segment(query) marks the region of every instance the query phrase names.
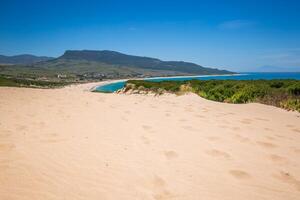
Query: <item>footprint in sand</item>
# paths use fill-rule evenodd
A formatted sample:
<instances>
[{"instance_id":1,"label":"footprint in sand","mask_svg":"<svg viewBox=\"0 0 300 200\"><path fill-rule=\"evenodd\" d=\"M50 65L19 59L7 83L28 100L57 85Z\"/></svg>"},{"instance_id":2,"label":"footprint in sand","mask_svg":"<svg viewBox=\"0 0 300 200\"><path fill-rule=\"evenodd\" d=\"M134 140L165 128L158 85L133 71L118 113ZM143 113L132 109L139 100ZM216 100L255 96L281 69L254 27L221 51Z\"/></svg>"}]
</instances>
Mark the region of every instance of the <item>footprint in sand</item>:
<instances>
[{"instance_id":1,"label":"footprint in sand","mask_svg":"<svg viewBox=\"0 0 300 200\"><path fill-rule=\"evenodd\" d=\"M235 137L237 140L243 143L246 143L250 141L250 139L246 137L242 136L238 134L236 134Z\"/></svg>"},{"instance_id":2,"label":"footprint in sand","mask_svg":"<svg viewBox=\"0 0 300 200\"><path fill-rule=\"evenodd\" d=\"M278 174L273 175L274 178L283 182L291 185L295 187L296 190L300 191L300 181L298 180L293 176L289 173L284 171L280 171L282 172L278 172L280 173Z\"/></svg>"},{"instance_id":3,"label":"footprint in sand","mask_svg":"<svg viewBox=\"0 0 300 200\"><path fill-rule=\"evenodd\" d=\"M235 131L240 130L240 127L230 127L231 130Z\"/></svg>"},{"instance_id":4,"label":"footprint in sand","mask_svg":"<svg viewBox=\"0 0 300 200\"><path fill-rule=\"evenodd\" d=\"M207 154L213 157L223 158L226 159L230 159L231 156L227 153L226 152L214 149L211 150L205 152L207 153Z\"/></svg>"},{"instance_id":5,"label":"footprint in sand","mask_svg":"<svg viewBox=\"0 0 300 200\"><path fill-rule=\"evenodd\" d=\"M179 119L180 122L186 122L188 120L184 119Z\"/></svg>"},{"instance_id":6,"label":"footprint in sand","mask_svg":"<svg viewBox=\"0 0 300 200\"><path fill-rule=\"evenodd\" d=\"M182 126L183 129L190 131L197 131L197 129L191 126Z\"/></svg>"},{"instance_id":7,"label":"footprint in sand","mask_svg":"<svg viewBox=\"0 0 300 200\"><path fill-rule=\"evenodd\" d=\"M204 118L202 119L207 118L205 116L197 114L197 115L194 116L198 118Z\"/></svg>"},{"instance_id":8,"label":"footprint in sand","mask_svg":"<svg viewBox=\"0 0 300 200\"><path fill-rule=\"evenodd\" d=\"M287 159L286 158L275 154L272 154L267 157L273 162L276 163L282 163L282 164L287 162Z\"/></svg>"},{"instance_id":9,"label":"footprint in sand","mask_svg":"<svg viewBox=\"0 0 300 200\"><path fill-rule=\"evenodd\" d=\"M56 133L50 133L45 135L48 137L50 137L54 138L58 136L58 134Z\"/></svg>"},{"instance_id":10,"label":"footprint in sand","mask_svg":"<svg viewBox=\"0 0 300 200\"><path fill-rule=\"evenodd\" d=\"M269 131L273 131L273 129L269 128L265 127L267 128L264 128L264 130Z\"/></svg>"},{"instance_id":11,"label":"footprint in sand","mask_svg":"<svg viewBox=\"0 0 300 200\"><path fill-rule=\"evenodd\" d=\"M293 151L298 154L300 154L300 149L298 148L292 147Z\"/></svg>"},{"instance_id":12,"label":"footprint in sand","mask_svg":"<svg viewBox=\"0 0 300 200\"><path fill-rule=\"evenodd\" d=\"M165 181L161 178L159 176L155 176L154 180L152 181L152 185L151 189L153 193L153 198L156 200L162 200L174 198L175 196L172 194L166 189L167 185Z\"/></svg>"},{"instance_id":13,"label":"footprint in sand","mask_svg":"<svg viewBox=\"0 0 300 200\"><path fill-rule=\"evenodd\" d=\"M286 137L282 135L275 135L276 137L281 138L287 140L294 140L294 139L290 137Z\"/></svg>"},{"instance_id":14,"label":"footprint in sand","mask_svg":"<svg viewBox=\"0 0 300 200\"><path fill-rule=\"evenodd\" d=\"M229 173L230 174L237 179L248 179L252 177L246 172L241 170L240 170L230 170Z\"/></svg>"},{"instance_id":15,"label":"footprint in sand","mask_svg":"<svg viewBox=\"0 0 300 200\"><path fill-rule=\"evenodd\" d=\"M251 124L252 122L252 120L250 119L244 119L239 121L242 123L245 124Z\"/></svg>"},{"instance_id":16,"label":"footprint in sand","mask_svg":"<svg viewBox=\"0 0 300 200\"><path fill-rule=\"evenodd\" d=\"M226 114L228 115L235 115L235 113L230 112L228 113Z\"/></svg>"},{"instance_id":17,"label":"footprint in sand","mask_svg":"<svg viewBox=\"0 0 300 200\"><path fill-rule=\"evenodd\" d=\"M164 154L165 155L167 159L173 159L178 157L178 154L174 151L165 151Z\"/></svg>"},{"instance_id":18,"label":"footprint in sand","mask_svg":"<svg viewBox=\"0 0 300 200\"><path fill-rule=\"evenodd\" d=\"M153 196L155 200L163 200L170 199L174 197L174 195L172 195L169 191L165 190L163 191L162 191L153 195Z\"/></svg>"},{"instance_id":19,"label":"footprint in sand","mask_svg":"<svg viewBox=\"0 0 300 200\"><path fill-rule=\"evenodd\" d=\"M265 138L272 141L277 140L273 137L269 136L265 136Z\"/></svg>"},{"instance_id":20,"label":"footprint in sand","mask_svg":"<svg viewBox=\"0 0 300 200\"><path fill-rule=\"evenodd\" d=\"M295 125L287 124L286 127L291 128L295 127L293 126Z\"/></svg>"},{"instance_id":21,"label":"footprint in sand","mask_svg":"<svg viewBox=\"0 0 300 200\"><path fill-rule=\"evenodd\" d=\"M204 108L203 107L202 112L207 112L211 110L205 108Z\"/></svg>"},{"instance_id":22,"label":"footprint in sand","mask_svg":"<svg viewBox=\"0 0 300 200\"><path fill-rule=\"evenodd\" d=\"M267 142L266 142L258 141L257 144L265 148L275 148L278 146L274 144L273 143Z\"/></svg>"},{"instance_id":23,"label":"footprint in sand","mask_svg":"<svg viewBox=\"0 0 300 200\"><path fill-rule=\"evenodd\" d=\"M166 184L164 180L160 177L159 176L155 176L152 182L153 187L158 188L164 187Z\"/></svg>"},{"instance_id":24,"label":"footprint in sand","mask_svg":"<svg viewBox=\"0 0 300 200\"><path fill-rule=\"evenodd\" d=\"M143 129L148 131L152 129L152 127L147 125L143 125L142 127Z\"/></svg>"},{"instance_id":25,"label":"footprint in sand","mask_svg":"<svg viewBox=\"0 0 300 200\"><path fill-rule=\"evenodd\" d=\"M184 111L189 112L193 112L193 108L188 107L184 109L186 110Z\"/></svg>"},{"instance_id":26,"label":"footprint in sand","mask_svg":"<svg viewBox=\"0 0 300 200\"><path fill-rule=\"evenodd\" d=\"M297 132L295 133L300 133L300 129L292 129L292 131Z\"/></svg>"},{"instance_id":27,"label":"footprint in sand","mask_svg":"<svg viewBox=\"0 0 300 200\"><path fill-rule=\"evenodd\" d=\"M121 119L124 121L128 121L128 119L126 117L122 116L121 115Z\"/></svg>"},{"instance_id":28,"label":"footprint in sand","mask_svg":"<svg viewBox=\"0 0 300 200\"><path fill-rule=\"evenodd\" d=\"M228 128L228 126L226 125L219 125L220 128Z\"/></svg>"}]
</instances>

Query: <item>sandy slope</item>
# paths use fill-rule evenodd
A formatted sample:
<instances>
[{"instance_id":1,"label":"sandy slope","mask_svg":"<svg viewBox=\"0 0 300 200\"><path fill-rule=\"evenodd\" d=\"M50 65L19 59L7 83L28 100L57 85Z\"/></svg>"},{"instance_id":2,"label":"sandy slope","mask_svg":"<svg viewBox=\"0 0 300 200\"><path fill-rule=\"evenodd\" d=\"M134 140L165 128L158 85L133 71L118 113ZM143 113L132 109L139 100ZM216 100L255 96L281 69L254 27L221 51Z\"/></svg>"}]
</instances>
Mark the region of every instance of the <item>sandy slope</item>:
<instances>
[{"instance_id":1,"label":"sandy slope","mask_svg":"<svg viewBox=\"0 0 300 200\"><path fill-rule=\"evenodd\" d=\"M273 107L256 104L240 105L223 104L205 100L193 94L178 97L169 95L159 97L92 93L87 90L94 85L90 84L58 89L47 90L16 88L0 88L0 200L22 199L26 200L67 199L103 200L108 199L120 200L147 199L186 199L225 200L264 199L277 200L300 199L300 114L289 112Z\"/></svg>"}]
</instances>

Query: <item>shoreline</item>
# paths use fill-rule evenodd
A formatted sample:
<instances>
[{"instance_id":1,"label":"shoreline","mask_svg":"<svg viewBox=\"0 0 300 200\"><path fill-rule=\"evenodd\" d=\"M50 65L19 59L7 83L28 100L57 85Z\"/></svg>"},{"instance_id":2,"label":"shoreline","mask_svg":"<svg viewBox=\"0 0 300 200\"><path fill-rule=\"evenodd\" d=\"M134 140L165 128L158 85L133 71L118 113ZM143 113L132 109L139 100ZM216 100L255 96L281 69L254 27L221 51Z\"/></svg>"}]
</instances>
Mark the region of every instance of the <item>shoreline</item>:
<instances>
[{"instance_id":1,"label":"shoreline","mask_svg":"<svg viewBox=\"0 0 300 200\"><path fill-rule=\"evenodd\" d=\"M91 89L91 91L95 90L98 87L103 86L108 84L122 82L130 80L149 80L162 79L179 78L184 78L201 77L211 77L218 76L216 77L225 76L232 76L249 75L247 74L225 74L221 75L200 75L184 76L175 76L163 77L159 77L143 78L135 78L129 79L113 80L106 80L98 83L104 83L97 86L93 86Z\"/></svg>"}]
</instances>

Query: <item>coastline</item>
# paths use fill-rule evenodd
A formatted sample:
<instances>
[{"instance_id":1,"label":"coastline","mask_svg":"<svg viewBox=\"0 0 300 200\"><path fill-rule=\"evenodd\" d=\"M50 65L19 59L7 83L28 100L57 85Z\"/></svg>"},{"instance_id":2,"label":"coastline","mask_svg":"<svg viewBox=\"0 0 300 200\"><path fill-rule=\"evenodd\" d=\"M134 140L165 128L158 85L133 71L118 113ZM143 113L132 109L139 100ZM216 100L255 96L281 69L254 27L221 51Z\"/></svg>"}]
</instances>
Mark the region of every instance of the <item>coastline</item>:
<instances>
[{"instance_id":1,"label":"coastline","mask_svg":"<svg viewBox=\"0 0 300 200\"><path fill-rule=\"evenodd\" d=\"M100 84L97 86L93 86L91 89L91 91L95 90L98 87L103 86L108 84L122 82L130 80L149 80L162 79L179 78L184 78L201 77L213 77L218 76L216 77L229 76L233 76L248 75L246 74L224 74L222 75L201 75L185 76L176 76L160 77L143 78L121 79L122 80L107 80L99 82Z\"/></svg>"}]
</instances>

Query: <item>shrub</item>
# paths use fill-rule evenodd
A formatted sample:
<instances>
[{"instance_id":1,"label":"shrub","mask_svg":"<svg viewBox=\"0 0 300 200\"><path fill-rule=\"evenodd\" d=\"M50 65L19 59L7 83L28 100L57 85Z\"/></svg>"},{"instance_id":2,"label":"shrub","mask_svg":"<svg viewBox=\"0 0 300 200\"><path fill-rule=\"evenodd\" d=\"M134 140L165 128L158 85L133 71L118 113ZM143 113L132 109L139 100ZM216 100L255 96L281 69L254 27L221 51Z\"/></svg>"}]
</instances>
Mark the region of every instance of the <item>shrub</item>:
<instances>
[{"instance_id":1,"label":"shrub","mask_svg":"<svg viewBox=\"0 0 300 200\"><path fill-rule=\"evenodd\" d=\"M298 83L300 82L296 83L288 87L287 89L290 94L296 95L300 95L300 83Z\"/></svg>"},{"instance_id":2,"label":"shrub","mask_svg":"<svg viewBox=\"0 0 300 200\"><path fill-rule=\"evenodd\" d=\"M280 105L281 107L286 109L289 110L295 110L299 112L300 112L300 99L288 99L288 100L281 103Z\"/></svg>"},{"instance_id":3,"label":"shrub","mask_svg":"<svg viewBox=\"0 0 300 200\"><path fill-rule=\"evenodd\" d=\"M133 80L127 82L135 85L135 88L143 88L151 90L159 94L166 92L181 93L179 92L189 91L193 92L204 98L211 100L222 102L239 103L258 102L281 107L288 109L299 110L300 88L300 81L296 80L200 80L178 81L169 81L155 82L139 80Z\"/></svg>"}]
</instances>

